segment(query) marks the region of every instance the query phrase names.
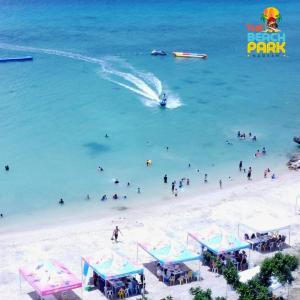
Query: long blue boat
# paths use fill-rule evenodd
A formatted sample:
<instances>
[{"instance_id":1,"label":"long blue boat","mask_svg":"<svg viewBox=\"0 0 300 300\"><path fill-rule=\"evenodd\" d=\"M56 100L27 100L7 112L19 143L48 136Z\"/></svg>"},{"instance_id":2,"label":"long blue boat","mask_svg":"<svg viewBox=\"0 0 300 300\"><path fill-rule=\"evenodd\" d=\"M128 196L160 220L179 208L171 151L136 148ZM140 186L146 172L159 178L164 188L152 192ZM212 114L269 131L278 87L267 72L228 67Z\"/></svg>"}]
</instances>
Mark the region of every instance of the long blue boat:
<instances>
[{"instance_id":1,"label":"long blue boat","mask_svg":"<svg viewBox=\"0 0 300 300\"><path fill-rule=\"evenodd\" d=\"M29 61L33 60L33 57L31 56L25 56L21 57L14 57L0 58L0 62L8 62L23 61Z\"/></svg>"}]
</instances>

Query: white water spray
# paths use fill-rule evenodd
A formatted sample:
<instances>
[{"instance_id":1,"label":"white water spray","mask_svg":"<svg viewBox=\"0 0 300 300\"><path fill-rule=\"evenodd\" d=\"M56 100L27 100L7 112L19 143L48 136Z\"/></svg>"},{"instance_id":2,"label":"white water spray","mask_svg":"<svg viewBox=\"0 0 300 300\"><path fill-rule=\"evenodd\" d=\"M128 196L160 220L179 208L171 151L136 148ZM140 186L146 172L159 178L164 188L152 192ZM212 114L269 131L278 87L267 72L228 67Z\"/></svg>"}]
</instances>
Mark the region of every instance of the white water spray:
<instances>
[{"instance_id":1,"label":"white water spray","mask_svg":"<svg viewBox=\"0 0 300 300\"><path fill-rule=\"evenodd\" d=\"M52 49L40 48L21 46L3 43L0 43L0 48L9 50L48 54L87 62L97 64L101 67L101 73L102 77L139 95L142 96L144 104L148 106L155 106L159 105L159 98L163 90L162 83L156 76L150 73L145 73L138 71L133 67L127 63L125 64L127 72L119 70L110 66L107 60L100 59L75 53ZM182 105L180 99L165 89L168 95L167 108L176 108Z\"/></svg>"}]
</instances>

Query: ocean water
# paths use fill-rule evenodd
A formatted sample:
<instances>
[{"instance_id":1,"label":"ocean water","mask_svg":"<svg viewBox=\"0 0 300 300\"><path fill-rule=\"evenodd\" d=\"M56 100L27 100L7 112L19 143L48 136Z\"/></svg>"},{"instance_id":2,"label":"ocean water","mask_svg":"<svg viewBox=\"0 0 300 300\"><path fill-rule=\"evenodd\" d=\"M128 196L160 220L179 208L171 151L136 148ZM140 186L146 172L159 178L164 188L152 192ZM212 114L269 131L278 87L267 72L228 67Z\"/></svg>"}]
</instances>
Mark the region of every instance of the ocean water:
<instances>
[{"instance_id":1,"label":"ocean water","mask_svg":"<svg viewBox=\"0 0 300 300\"><path fill-rule=\"evenodd\" d=\"M288 153L298 150L291 137L300 134L299 102L300 70L299 49L300 3L296 1L272 1L271 5L279 8L282 16L280 27L287 35L287 56L276 58L249 58L246 54L246 23L259 23L262 10L271 3L248 1L76 1L6 1L0 0L0 56L33 55L33 62L0 64L0 210L5 216L1 224L18 219L21 225L28 219L33 220L57 209L57 201L62 197L70 207L90 211L113 205L138 205L170 195L170 186L163 185L162 178L167 173L170 181L186 176L191 178L191 189L199 194L204 189L203 178L206 172L209 176L209 186L217 188L220 177L225 183L229 175L238 181L241 176L237 171L238 161L243 160L246 167L250 165L254 168L254 178L261 178L263 168L269 167L276 172L285 168ZM208 60L174 59L170 53L177 50L208 53ZM237 130L254 133L258 139L257 143L236 140ZM100 197L105 194L110 197L115 193L128 196L126 200L99 202ZM167 109L160 109L157 98L163 90L168 94L169 100ZM164 49L169 55L165 57L153 57L149 55L152 49ZM267 157L254 159L255 150L267 147ZM86 193L90 195L92 204L82 204ZM152 167L147 168L145 162L148 158L153 161ZM121 183L117 186L112 182L116 177ZM73 213L65 206L64 215ZM6 164L10 166L10 172L3 171ZM97 166L103 166L104 172L97 171ZM233 145L226 145L225 140L231 141ZM139 186L142 193L136 194ZM131 187L125 187L129 180Z\"/></svg>"}]
</instances>

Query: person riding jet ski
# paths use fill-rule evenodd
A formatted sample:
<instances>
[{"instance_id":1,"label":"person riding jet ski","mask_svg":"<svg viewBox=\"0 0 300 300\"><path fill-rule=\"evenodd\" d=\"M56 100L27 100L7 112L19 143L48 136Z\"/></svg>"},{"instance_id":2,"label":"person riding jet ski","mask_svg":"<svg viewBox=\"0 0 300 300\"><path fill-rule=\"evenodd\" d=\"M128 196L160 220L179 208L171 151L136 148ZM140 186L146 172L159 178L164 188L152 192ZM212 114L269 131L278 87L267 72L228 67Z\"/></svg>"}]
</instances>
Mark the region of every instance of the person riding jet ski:
<instances>
[{"instance_id":1,"label":"person riding jet ski","mask_svg":"<svg viewBox=\"0 0 300 300\"><path fill-rule=\"evenodd\" d=\"M164 92L161 96L160 101L160 106L165 107L167 103L167 97L165 93Z\"/></svg>"}]
</instances>

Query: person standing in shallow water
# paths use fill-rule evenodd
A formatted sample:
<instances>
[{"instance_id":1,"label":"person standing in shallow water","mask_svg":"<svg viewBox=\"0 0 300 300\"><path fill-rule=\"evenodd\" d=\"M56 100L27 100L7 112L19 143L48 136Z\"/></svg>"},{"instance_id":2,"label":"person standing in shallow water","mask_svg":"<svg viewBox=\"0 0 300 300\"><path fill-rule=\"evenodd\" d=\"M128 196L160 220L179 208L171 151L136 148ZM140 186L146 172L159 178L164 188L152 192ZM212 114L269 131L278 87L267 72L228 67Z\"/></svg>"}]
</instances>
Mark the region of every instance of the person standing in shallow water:
<instances>
[{"instance_id":1,"label":"person standing in shallow water","mask_svg":"<svg viewBox=\"0 0 300 300\"><path fill-rule=\"evenodd\" d=\"M167 174L165 174L164 179L164 183L167 183L168 177L167 179Z\"/></svg>"},{"instance_id":2,"label":"person standing in shallow water","mask_svg":"<svg viewBox=\"0 0 300 300\"><path fill-rule=\"evenodd\" d=\"M220 189L222 189L222 180L220 178L219 183Z\"/></svg>"},{"instance_id":3,"label":"person standing in shallow water","mask_svg":"<svg viewBox=\"0 0 300 300\"><path fill-rule=\"evenodd\" d=\"M207 177L209 175L205 174L204 183L207 183L208 182Z\"/></svg>"},{"instance_id":4,"label":"person standing in shallow water","mask_svg":"<svg viewBox=\"0 0 300 300\"><path fill-rule=\"evenodd\" d=\"M243 162L241 160L239 163L239 171L242 171Z\"/></svg>"},{"instance_id":5,"label":"person standing in shallow water","mask_svg":"<svg viewBox=\"0 0 300 300\"><path fill-rule=\"evenodd\" d=\"M249 180L251 180L252 173L252 169L250 166L247 174L248 181Z\"/></svg>"},{"instance_id":6,"label":"person standing in shallow water","mask_svg":"<svg viewBox=\"0 0 300 300\"><path fill-rule=\"evenodd\" d=\"M174 193L175 187L175 182L173 180L172 185L171 190L172 188L172 193Z\"/></svg>"}]
</instances>

